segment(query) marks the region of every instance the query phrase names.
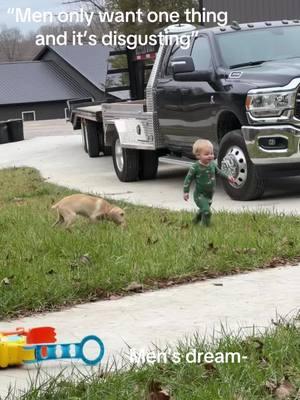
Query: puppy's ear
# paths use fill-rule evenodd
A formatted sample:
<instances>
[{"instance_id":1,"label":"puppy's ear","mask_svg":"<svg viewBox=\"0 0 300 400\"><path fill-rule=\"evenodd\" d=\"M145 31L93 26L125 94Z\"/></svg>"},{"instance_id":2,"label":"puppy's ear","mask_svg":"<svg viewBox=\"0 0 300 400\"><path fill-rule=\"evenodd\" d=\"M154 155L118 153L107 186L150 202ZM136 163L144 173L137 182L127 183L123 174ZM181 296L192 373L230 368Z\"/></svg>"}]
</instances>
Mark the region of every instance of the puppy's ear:
<instances>
[{"instance_id":1,"label":"puppy's ear","mask_svg":"<svg viewBox=\"0 0 300 400\"><path fill-rule=\"evenodd\" d=\"M112 208L111 208L107 214L108 217L113 220L116 219L118 214L117 209L118 208L114 207Z\"/></svg>"}]
</instances>

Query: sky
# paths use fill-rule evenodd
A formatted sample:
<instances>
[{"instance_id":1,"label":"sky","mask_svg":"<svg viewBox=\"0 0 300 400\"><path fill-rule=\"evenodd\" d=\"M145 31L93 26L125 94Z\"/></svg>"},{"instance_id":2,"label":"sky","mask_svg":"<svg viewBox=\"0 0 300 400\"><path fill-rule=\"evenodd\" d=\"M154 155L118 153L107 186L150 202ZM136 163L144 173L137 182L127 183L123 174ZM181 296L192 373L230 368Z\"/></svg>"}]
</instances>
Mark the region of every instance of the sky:
<instances>
[{"instance_id":1,"label":"sky","mask_svg":"<svg viewBox=\"0 0 300 400\"><path fill-rule=\"evenodd\" d=\"M21 32L26 34L29 31L38 29L40 25L36 22L22 22L16 23L16 15L9 15L6 11L10 8L20 8L24 10L29 7L32 11L49 11L56 12L60 11L69 10L71 6L63 5L62 4L65 0L0 0L0 27L5 24L9 28L13 28L17 27Z\"/></svg>"}]
</instances>

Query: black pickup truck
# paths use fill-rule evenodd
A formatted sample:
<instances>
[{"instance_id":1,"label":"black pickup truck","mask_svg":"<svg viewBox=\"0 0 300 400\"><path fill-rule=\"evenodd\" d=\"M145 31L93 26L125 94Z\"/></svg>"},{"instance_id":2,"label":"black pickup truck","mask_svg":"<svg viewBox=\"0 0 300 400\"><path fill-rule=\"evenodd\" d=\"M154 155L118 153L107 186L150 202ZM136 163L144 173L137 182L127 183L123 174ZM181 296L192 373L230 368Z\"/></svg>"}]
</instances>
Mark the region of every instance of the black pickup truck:
<instances>
[{"instance_id":1,"label":"black pickup truck","mask_svg":"<svg viewBox=\"0 0 300 400\"><path fill-rule=\"evenodd\" d=\"M147 86L145 100L103 104L99 106L97 124L101 124L105 146L111 146L115 170L120 180L129 181L155 178L159 157L166 156L172 161L185 163L192 158L192 144L198 138L207 138L214 143L219 164L236 178L235 184L224 181L224 188L231 198L239 200L250 200L260 197L264 190L264 181L270 174L279 176L300 174L300 20L240 24L234 22L231 26L202 29L194 31L188 48L166 45L160 46ZM177 34L183 34L179 26Z\"/></svg>"}]
</instances>

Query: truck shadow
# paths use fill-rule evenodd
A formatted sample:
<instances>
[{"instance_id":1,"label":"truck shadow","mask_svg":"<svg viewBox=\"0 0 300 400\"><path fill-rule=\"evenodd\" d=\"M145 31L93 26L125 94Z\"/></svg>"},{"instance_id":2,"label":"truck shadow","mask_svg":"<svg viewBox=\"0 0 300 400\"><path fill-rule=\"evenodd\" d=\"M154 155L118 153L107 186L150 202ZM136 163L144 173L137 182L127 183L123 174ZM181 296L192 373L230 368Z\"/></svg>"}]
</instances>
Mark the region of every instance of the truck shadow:
<instances>
[{"instance_id":1,"label":"truck shadow","mask_svg":"<svg viewBox=\"0 0 300 400\"><path fill-rule=\"evenodd\" d=\"M275 178L266 179L266 185L265 192L262 199L286 198L291 196L296 198L300 197L300 176L295 177Z\"/></svg>"},{"instance_id":2,"label":"truck shadow","mask_svg":"<svg viewBox=\"0 0 300 400\"><path fill-rule=\"evenodd\" d=\"M157 176L157 179L162 180L178 179L182 179L182 184L185 177L188 171L188 167L176 166L163 163L165 164L159 164L159 168Z\"/></svg>"},{"instance_id":3,"label":"truck shadow","mask_svg":"<svg viewBox=\"0 0 300 400\"><path fill-rule=\"evenodd\" d=\"M296 198L300 198L300 176L293 177L271 178L266 179L266 185L265 192L260 201L276 199L278 200L291 197ZM172 182L177 181L179 185L183 184L184 179L188 170L188 167L169 165L171 164L160 163L158 172L157 179ZM217 184L218 190L224 191L222 187L222 183L220 178L217 178Z\"/></svg>"}]
</instances>

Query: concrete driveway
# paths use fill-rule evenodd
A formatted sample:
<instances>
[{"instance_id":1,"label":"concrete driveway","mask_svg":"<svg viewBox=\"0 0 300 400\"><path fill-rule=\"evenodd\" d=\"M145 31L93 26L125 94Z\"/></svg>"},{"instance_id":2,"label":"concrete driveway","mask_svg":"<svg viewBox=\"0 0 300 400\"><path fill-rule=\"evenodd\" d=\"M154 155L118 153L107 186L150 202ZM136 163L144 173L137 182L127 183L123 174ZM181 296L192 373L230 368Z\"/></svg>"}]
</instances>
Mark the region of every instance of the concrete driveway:
<instances>
[{"instance_id":1,"label":"concrete driveway","mask_svg":"<svg viewBox=\"0 0 300 400\"><path fill-rule=\"evenodd\" d=\"M81 135L70 133L65 136L42 136L20 142L0 145L0 168L16 166L30 166L39 169L44 177L52 182L72 188L113 198L156 207L164 207L176 210L185 209L193 209L194 205L192 199L188 204L182 200L182 183L188 168L175 166L161 162L159 166L158 178L156 180L125 183L119 181L114 171L111 157L89 158L82 148ZM224 192L221 183L219 182L213 204L215 210L241 211L246 210L259 210L264 209L272 211L291 213L300 213L300 178L286 178L269 181L265 195L262 200L249 202L240 202L231 200ZM53 128L52 135L57 132L61 131Z\"/></svg>"}]
</instances>

